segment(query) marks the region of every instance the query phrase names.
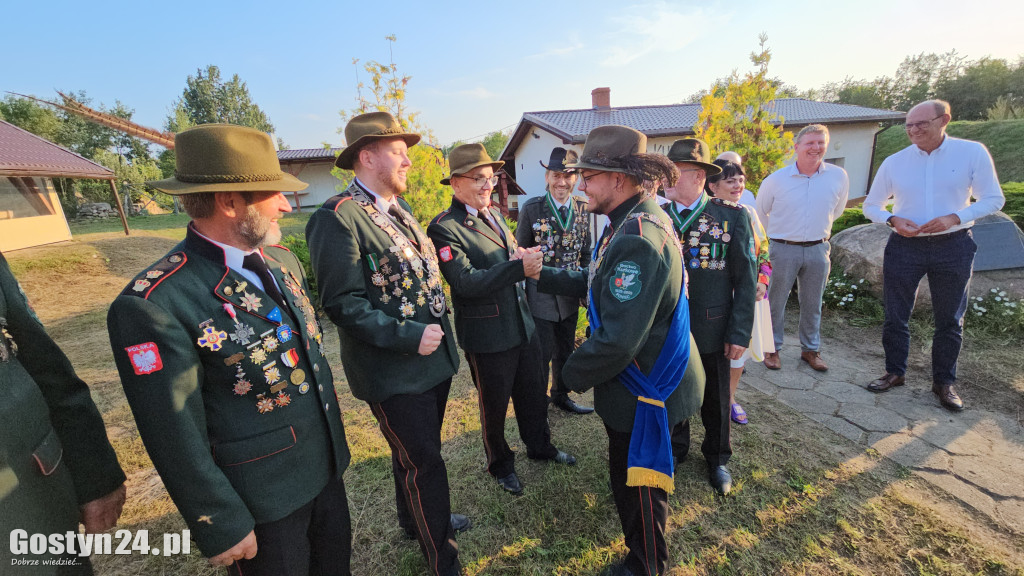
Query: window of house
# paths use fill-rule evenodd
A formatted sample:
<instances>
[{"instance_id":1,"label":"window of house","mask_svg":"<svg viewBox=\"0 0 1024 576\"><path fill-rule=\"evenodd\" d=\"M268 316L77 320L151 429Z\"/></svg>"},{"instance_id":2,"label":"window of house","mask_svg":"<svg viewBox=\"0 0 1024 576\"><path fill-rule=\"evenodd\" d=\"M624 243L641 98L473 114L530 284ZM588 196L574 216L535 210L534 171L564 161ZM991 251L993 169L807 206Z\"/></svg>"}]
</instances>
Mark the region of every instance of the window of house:
<instances>
[{"instance_id":1,"label":"window of house","mask_svg":"<svg viewBox=\"0 0 1024 576\"><path fill-rule=\"evenodd\" d=\"M55 208L51 203L47 179L40 178L19 177L0 177L0 219L7 219L53 215L56 214Z\"/></svg>"},{"instance_id":2,"label":"window of house","mask_svg":"<svg viewBox=\"0 0 1024 576\"><path fill-rule=\"evenodd\" d=\"M825 162L835 165L839 167L844 167L845 161L845 157L840 157L838 158L829 158L825 159Z\"/></svg>"}]
</instances>

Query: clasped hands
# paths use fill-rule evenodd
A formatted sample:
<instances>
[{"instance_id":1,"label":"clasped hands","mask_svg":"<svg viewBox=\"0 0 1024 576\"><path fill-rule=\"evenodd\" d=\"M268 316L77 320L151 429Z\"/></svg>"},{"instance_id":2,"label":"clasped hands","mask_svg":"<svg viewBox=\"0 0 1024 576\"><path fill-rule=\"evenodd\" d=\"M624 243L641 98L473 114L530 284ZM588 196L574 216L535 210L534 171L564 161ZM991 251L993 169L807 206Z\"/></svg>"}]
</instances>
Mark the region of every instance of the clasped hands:
<instances>
[{"instance_id":1,"label":"clasped hands","mask_svg":"<svg viewBox=\"0 0 1024 576\"><path fill-rule=\"evenodd\" d=\"M947 215L935 218L920 226L908 219L896 216L891 217L891 222L896 233L905 237L914 237L921 233L928 234L942 233L952 227L960 224L962 220L955 214L949 214Z\"/></svg>"},{"instance_id":2,"label":"clasped hands","mask_svg":"<svg viewBox=\"0 0 1024 576\"><path fill-rule=\"evenodd\" d=\"M512 260L522 260L524 272L524 276L539 281L540 273L543 267L543 253L540 246L536 246L529 248L524 248L520 246L516 250L512 256Z\"/></svg>"}]
</instances>

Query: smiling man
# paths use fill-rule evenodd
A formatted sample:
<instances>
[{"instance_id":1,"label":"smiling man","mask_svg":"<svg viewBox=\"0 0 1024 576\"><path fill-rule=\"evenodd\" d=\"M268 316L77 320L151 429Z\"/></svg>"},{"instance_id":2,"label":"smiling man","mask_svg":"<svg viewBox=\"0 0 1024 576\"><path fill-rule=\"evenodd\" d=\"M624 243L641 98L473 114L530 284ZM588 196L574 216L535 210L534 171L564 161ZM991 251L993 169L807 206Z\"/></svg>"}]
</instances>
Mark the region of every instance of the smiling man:
<instances>
[{"instance_id":1,"label":"smiling man","mask_svg":"<svg viewBox=\"0 0 1024 576\"><path fill-rule=\"evenodd\" d=\"M510 398L514 405L520 435L531 459L574 465L577 459L557 449L551 442L547 416L546 384L542 377L540 343L522 284L525 277L540 270L541 262L536 260L529 268L521 258L523 254L499 212L491 208L491 196L498 181L495 171L505 163L491 160L482 144L467 144L452 149L449 158L451 174L440 182L453 188L451 207L434 218L428 227L428 233L438 251L439 266L450 286L454 306L456 330L459 344L464 350L479 397L481 423L488 471L506 492L521 494L524 488L515 471L515 456L504 437L505 418Z\"/></svg>"},{"instance_id":2,"label":"smiling man","mask_svg":"<svg viewBox=\"0 0 1024 576\"><path fill-rule=\"evenodd\" d=\"M764 363L767 368L776 370L782 368L778 351L782 349L785 326L785 306L795 282L798 286L800 315L799 332L801 359L817 372L829 369L820 354L820 326L822 298L830 270L830 245L828 241L834 219L839 217L845 209L849 191L849 179L844 169L824 161L828 150L829 134L827 127L816 123L802 128L795 138L795 162L772 173L761 183L756 200L758 214L769 236L772 259L772 277L769 289L769 296L776 353L766 353Z\"/></svg>"},{"instance_id":3,"label":"smiling man","mask_svg":"<svg viewBox=\"0 0 1024 576\"><path fill-rule=\"evenodd\" d=\"M350 460L331 371L321 347L321 333L299 259L277 243L282 237L278 219L291 208L281 191L300 191L308 185L281 171L271 139L263 131L211 123L176 134L176 177L148 184L180 199L191 219L184 240L161 259L142 271L114 301L107 316L110 340L123 388L147 451L199 547L212 564L227 566L231 575L348 575L351 535L343 473Z\"/></svg>"},{"instance_id":4,"label":"smiling man","mask_svg":"<svg viewBox=\"0 0 1024 576\"><path fill-rule=\"evenodd\" d=\"M417 538L432 575L451 575L461 573L455 533L471 526L466 516L451 513L447 469L441 454L441 429L452 378L460 365L434 248L413 215L411 206L400 196L406 191L411 162L407 151L421 140L418 134L406 132L388 112L374 112L356 116L344 127L347 146L337 158L336 166L356 173L347 190L329 199L311 217L305 229L324 311L338 328L342 362L352 394L369 405L391 449L398 521L408 538Z\"/></svg>"},{"instance_id":5,"label":"smiling man","mask_svg":"<svg viewBox=\"0 0 1024 576\"><path fill-rule=\"evenodd\" d=\"M590 217L585 199L571 194L577 180L577 173L565 166L578 160L577 152L556 146L551 152L548 164L540 163L545 169L546 194L527 201L520 210L516 235L519 245L525 248L540 247L545 265L576 271L588 268L590 261ZM586 414L593 412L593 408L577 404L569 395L561 374L565 361L574 349L580 299L538 292L535 279L527 279L527 295L542 348L543 379L546 386L551 374L551 403L567 413Z\"/></svg>"},{"instance_id":6,"label":"smiling man","mask_svg":"<svg viewBox=\"0 0 1024 576\"><path fill-rule=\"evenodd\" d=\"M962 342L962 327L976 246L971 229L972 222L1000 209L1005 201L990 154L982 143L948 137L946 128L951 119L949 103L939 100L921 102L907 113L905 128L912 145L885 159L879 169L864 204L863 213L874 222L886 222L893 230L885 249L883 265L885 374L867 386L871 392L883 392L904 384L910 341L908 324L921 278L928 275L935 325L932 346L932 390L943 406L952 411L962 411L964 405L954 387L958 358ZM892 213L885 207L891 198L894 202Z\"/></svg>"}]
</instances>

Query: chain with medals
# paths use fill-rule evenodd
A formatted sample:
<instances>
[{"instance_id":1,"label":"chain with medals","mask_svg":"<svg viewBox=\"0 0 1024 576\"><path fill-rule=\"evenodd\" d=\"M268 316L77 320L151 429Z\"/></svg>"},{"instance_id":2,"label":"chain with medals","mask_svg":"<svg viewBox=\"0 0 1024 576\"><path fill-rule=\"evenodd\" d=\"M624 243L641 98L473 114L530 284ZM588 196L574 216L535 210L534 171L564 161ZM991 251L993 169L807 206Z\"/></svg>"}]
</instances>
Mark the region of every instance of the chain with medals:
<instances>
[{"instance_id":1,"label":"chain with medals","mask_svg":"<svg viewBox=\"0 0 1024 576\"><path fill-rule=\"evenodd\" d=\"M398 268L395 274L388 275L390 268L387 261L381 260L381 269L373 271L372 282L382 290L382 302L387 303L392 296L401 298L400 311L404 319L414 316L416 307L426 304L432 316L439 318L445 315L447 308L437 258L432 241L426 236L408 213L396 203L396 207L403 225L413 233L422 250L417 249L410 239L397 228L389 215L382 213L363 190L353 185L346 191L367 214L376 226L386 233L394 244L389 250L394 254ZM419 279L419 288L414 295L415 300L410 300L405 291L413 287L410 272ZM388 286L393 286L390 296Z\"/></svg>"},{"instance_id":2,"label":"chain with medals","mask_svg":"<svg viewBox=\"0 0 1024 576\"><path fill-rule=\"evenodd\" d=\"M568 214L563 220L553 202L552 196L549 192L545 197L545 202L552 216L547 218L540 218L533 223L534 240L536 244L542 247L545 263L553 263L558 267L570 270L579 270L579 261L580 253L583 248L583 239L586 233L587 219L581 218L574 198L570 197L568 204Z\"/></svg>"},{"instance_id":3,"label":"chain with medals","mask_svg":"<svg viewBox=\"0 0 1024 576\"><path fill-rule=\"evenodd\" d=\"M684 264L691 269L725 270L726 265L726 256L731 235L729 231L729 224L727 220L721 225L712 217L704 212L710 198L704 193L700 203L685 220L677 212L674 203L670 204L667 211L679 232L687 235L686 241L687 245L684 249ZM710 236L715 242L701 242L705 235ZM694 220L697 220L697 226L691 229Z\"/></svg>"}]
</instances>

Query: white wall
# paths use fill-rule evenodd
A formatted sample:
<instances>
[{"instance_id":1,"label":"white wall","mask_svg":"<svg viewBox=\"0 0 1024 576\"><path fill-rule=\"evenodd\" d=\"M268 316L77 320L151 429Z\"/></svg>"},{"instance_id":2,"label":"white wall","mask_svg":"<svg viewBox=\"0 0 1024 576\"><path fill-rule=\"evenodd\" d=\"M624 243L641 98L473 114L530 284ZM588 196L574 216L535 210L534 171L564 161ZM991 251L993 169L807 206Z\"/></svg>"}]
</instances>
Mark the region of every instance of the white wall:
<instances>
[{"instance_id":1,"label":"white wall","mask_svg":"<svg viewBox=\"0 0 1024 576\"><path fill-rule=\"evenodd\" d=\"M336 187L343 183L330 174L334 163L319 163L306 165L297 176L298 179L310 185L299 196L303 209L315 208L328 199L340 192ZM295 206L294 197L292 193L284 193L294 209ZM289 166L283 169L293 174L293 167Z\"/></svg>"}]
</instances>

